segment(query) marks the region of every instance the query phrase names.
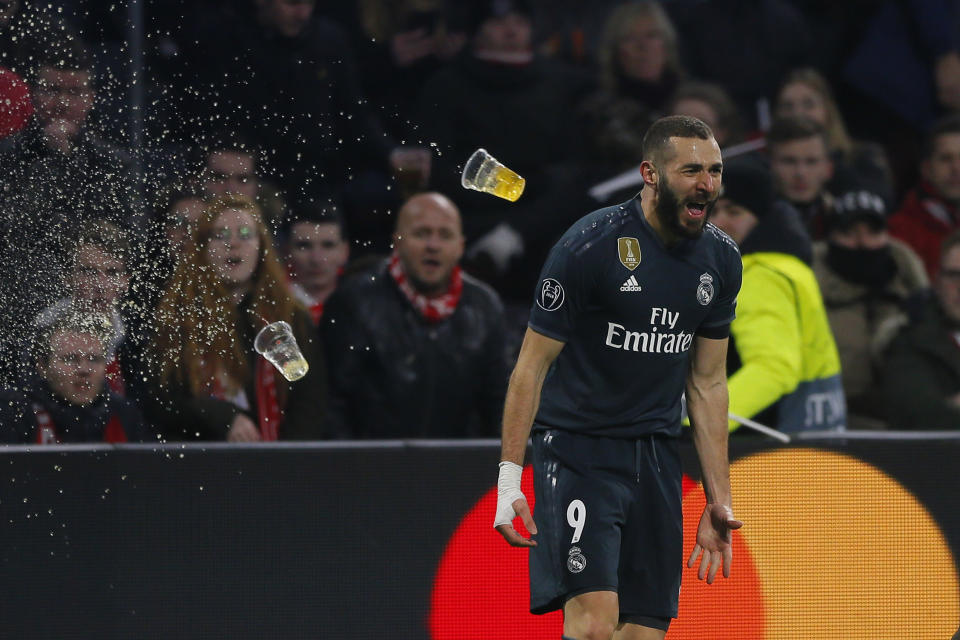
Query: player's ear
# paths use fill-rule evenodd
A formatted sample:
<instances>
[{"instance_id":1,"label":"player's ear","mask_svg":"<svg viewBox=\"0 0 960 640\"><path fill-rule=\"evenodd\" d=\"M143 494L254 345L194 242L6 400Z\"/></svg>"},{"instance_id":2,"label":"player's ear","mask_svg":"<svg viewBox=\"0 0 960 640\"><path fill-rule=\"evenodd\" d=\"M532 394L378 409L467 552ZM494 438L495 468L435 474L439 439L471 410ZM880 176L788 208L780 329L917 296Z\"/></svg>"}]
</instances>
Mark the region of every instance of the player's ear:
<instances>
[{"instance_id":1,"label":"player's ear","mask_svg":"<svg viewBox=\"0 0 960 640\"><path fill-rule=\"evenodd\" d=\"M658 182L658 169L649 161L644 160L640 165L640 169L644 184L655 188Z\"/></svg>"}]
</instances>

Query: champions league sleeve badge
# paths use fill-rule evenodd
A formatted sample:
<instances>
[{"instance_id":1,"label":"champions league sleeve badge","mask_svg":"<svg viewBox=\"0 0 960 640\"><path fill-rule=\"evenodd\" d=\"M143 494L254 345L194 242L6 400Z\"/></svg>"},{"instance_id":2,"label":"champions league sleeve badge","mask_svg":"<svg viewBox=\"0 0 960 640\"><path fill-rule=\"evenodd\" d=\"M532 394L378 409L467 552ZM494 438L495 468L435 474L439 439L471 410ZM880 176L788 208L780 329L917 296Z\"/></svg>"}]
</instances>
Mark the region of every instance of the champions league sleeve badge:
<instances>
[{"instance_id":1,"label":"champions league sleeve badge","mask_svg":"<svg viewBox=\"0 0 960 640\"><path fill-rule=\"evenodd\" d=\"M712 283L713 280L712 276L707 273L703 273L700 277L700 283L696 292L696 296L699 303L704 306L708 305L712 301L714 294L714 287Z\"/></svg>"},{"instance_id":2,"label":"champions league sleeve badge","mask_svg":"<svg viewBox=\"0 0 960 640\"><path fill-rule=\"evenodd\" d=\"M552 278L547 278L542 281L536 300L537 305L542 309L546 311L553 311L559 309L563 304L565 297L564 289L558 281Z\"/></svg>"}]
</instances>

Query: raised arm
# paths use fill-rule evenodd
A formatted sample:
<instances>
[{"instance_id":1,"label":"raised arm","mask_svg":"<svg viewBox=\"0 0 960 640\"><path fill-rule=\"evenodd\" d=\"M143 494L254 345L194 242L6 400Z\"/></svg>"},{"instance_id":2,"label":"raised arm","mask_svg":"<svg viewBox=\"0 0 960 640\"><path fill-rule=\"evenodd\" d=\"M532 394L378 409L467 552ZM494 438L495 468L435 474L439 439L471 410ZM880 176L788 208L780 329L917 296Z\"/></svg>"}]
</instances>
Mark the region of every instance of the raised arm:
<instances>
[{"instance_id":1,"label":"raised arm","mask_svg":"<svg viewBox=\"0 0 960 640\"><path fill-rule=\"evenodd\" d=\"M504 406L500 471L498 482L498 502L495 527L512 546L534 546L534 542L524 538L514 530L511 522L518 514L531 534L537 531L525 497L520 490L520 478L527 442L538 407L543 383L550 366L559 354L565 343L545 336L528 328L526 332L517 362L510 379Z\"/></svg>"},{"instance_id":2,"label":"raised arm","mask_svg":"<svg viewBox=\"0 0 960 640\"><path fill-rule=\"evenodd\" d=\"M728 339L710 339L697 336L686 383L687 408L694 429L693 436L702 471L707 504L698 528L697 540L688 562L691 568L702 551L704 555L697 576L711 584L718 569L722 566L724 577L728 577L732 561L731 530L741 527L742 523L733 518L727 445L728 441L727 413L728 409L728 396L726 382L726 359Z\"/></svg>"}]
</instances>

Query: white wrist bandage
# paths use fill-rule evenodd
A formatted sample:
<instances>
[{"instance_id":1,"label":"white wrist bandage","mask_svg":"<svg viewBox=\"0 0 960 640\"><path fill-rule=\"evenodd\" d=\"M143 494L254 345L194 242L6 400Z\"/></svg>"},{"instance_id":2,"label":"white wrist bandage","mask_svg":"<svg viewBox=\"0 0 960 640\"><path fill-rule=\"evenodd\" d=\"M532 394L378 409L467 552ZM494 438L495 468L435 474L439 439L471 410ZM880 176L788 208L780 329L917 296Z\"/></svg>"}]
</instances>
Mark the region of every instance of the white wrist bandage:
<instances>
[{"instance_id":1,"label":"white wrist bandage","mask_svg":"<svg viewBox=\"0 0 960 640\"><path fill-rule=\"evenodd\" d=\"M512 462L504 461L499 463L498 492L496 515L494 525L495 527L504 524L510 524L517 515L512 505L514 501L526 498L521 490L521 483L522 467Z\"/></svg>"}]
</instances>

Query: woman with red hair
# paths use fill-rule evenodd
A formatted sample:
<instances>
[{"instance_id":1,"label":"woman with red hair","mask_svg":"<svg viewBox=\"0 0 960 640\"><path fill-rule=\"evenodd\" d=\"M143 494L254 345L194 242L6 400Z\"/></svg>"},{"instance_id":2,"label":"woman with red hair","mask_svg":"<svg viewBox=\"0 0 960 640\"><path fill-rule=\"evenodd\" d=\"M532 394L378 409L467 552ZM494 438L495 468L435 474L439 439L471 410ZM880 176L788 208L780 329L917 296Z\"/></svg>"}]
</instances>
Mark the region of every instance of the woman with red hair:
<instances>
[{"instance_id":1,"label":"woman with red hair","mask_svg":"<svg viewBox=\"0 0 960 640\"><path fill-rule=\"evenodd\" d=\"M197 223L193 243L187 244L155 313L155 337L151 348L150 367L155 377L154 418L169 439L227 440L236 442L287 439L313 439L323 437L325 381L320 347L307 311L292 298L286 286L283 270L274 254L272 241L256 203L242 196L224 196L210 202ZM307 376L290 385L263 357L256 354L253 347L255 335L265 324L281 320L288 322L310 367Z\"/></svg>"}]
</instances>

